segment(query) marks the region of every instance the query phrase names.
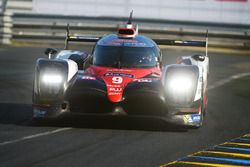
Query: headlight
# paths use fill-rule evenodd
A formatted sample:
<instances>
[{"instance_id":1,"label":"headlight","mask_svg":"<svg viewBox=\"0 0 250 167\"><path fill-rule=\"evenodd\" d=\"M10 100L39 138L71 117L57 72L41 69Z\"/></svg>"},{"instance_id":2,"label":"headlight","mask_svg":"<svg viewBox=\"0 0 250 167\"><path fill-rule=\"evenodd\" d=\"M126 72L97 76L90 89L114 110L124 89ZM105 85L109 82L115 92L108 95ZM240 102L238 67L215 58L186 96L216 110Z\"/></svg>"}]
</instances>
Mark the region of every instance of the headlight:
<instances>
[{"instance_id":1,"label":"headlight","mask_svg":"<svg viewBox=\"0 0 250 167\"><path fill-rule=\"evenodd\" d=\"M194 76L195 75L190 75L190 73L172 73L174 74L166 78L165 89L167 98L170 103L173 104L183 105L188 104L193 101L194 96L196 88L196 84L197 80Z\"/></svg>"},{"instance_id":2,"label":"headlight","mask_svg":"<svg viewBox=\"0 0 250 167\"><path fill-rule=\"evenodd\" d=\"M169 90L174 93L176 93L176 95L183 94L190 92L191 89L193 88L194 84L191 78L187 76L183 75L183 76L181 75L179 76L178 76L170 78L168 85L167 84L168 90Z\"/></svg>"},{"instance_id":3,"label":"headlight","mask_svg":"<svg viewBox=\"0 0 250 167\"><path fill-rule=\"evenodd\" d=\"M59 84L63 82L63 77L59 74L44 74L42 77L42 82L46 84Z\"/></svg>"},{"instance_id":4,"label":"headlight","mask_svg":"<svg viewBox=\"0 0 250 167\"><path fill-rule=\"evenodd\" d=\"M166 99L169 105L180 107L186 107L191 105L194 100L195 94L196 92L199 75L199 67L194 65L169 65L165 70L162 82L164 86Z\"/></svg>"},{"instance_id":5,"label":"headlight","mask_svg":"<svg viewBox=\"0 0 250 167\"><path fill-rule=\"evenodd\" d=\"M49 73L45 72L47 73L42 74L40 80L40 90L42 95L46 96L50 95L54 95L59 94L63 90L64 84L64 79L62 75L63 74L57 73L51 74L51 72Z\"/></svg>"}]
</instances>

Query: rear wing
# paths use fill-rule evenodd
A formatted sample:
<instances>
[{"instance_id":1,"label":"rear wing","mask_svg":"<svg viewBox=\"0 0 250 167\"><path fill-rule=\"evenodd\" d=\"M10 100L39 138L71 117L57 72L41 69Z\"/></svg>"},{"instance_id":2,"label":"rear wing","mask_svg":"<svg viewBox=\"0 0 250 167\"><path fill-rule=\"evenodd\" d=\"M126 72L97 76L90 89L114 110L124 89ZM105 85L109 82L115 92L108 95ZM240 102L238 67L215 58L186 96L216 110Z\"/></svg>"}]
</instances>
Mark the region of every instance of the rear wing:
<instances>
[{"instance_id":1,"label":"rear wing","mask_svg":"<svg viewBox=\"0 0 250 167\"><path fill-rule=\"evenodd\" d=\"M206 31L205 40L201 41L195 40L178 40L162 39L153 39L158 45L162 45L177 46L184 46L201 47L205 47L205 54L207 57L208 53L208 30Z\"/></svg>"},{"instance_id":2,"label":"rear wing","mask_svg":"<svg viewBox=\"0 0 250 167\"><path fill-rule=\"evenodd\" d=\"M157 43L155 44L161 45L178 46L184 46L201 47L205 47L205 54L207 57L208 49L208 29L206 32L206 37L204 41L188 40L179 40L161 39L152 39ZM71 36L69 30L69 24L67 24L67 29L66 34L65 45L64 49L66 50L68 49L68 45L70 41L75 42L91 42L96 43L100 38L101 40L102 36L101 37L85 36Z\"/></svg>"}]
</instances>

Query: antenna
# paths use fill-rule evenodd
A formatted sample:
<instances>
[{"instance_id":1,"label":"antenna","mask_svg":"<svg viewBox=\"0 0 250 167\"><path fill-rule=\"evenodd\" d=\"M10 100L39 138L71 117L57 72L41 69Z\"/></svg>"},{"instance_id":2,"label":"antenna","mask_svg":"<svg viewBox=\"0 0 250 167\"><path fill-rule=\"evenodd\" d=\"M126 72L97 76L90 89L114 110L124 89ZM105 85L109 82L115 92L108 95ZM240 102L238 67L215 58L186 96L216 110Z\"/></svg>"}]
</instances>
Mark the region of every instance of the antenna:
<instances>
[{"instance_id":1,"label":"antenna","mask_svg":"<svg viewBox=\"0 0 250 167\"><path fill-rule=\"evenodd\" d=\"M206 52L205 50L206 54L205 52L206 56L208 56L208 28L206 31Z\"/></svg>"},{"instance_id":2,"label":"antenna","mask_svg":"<svg viewBox=\"0 0 250 167\"><path fill-rule=\"evenodd\" d=\"M69 24L67 24L66 31L65 45L64 50L67 50L68 48L68 40L70 36L69 35Z\"/></svg>"},{"instance_id":3,"label":"antenna","mask_svg":"<svg viewBox=\"0 0 250 167\"><path fill-rule=\"evenodd\" d=\"M130 16L128 20L127 24L132 24L133 11L133 9L130 13Z\"/></svg>"},{"instance_id":4,"label":"antenna","mask_svg":"<svg viewBox=\"0 0 250 167\"><path fill-rule=\"evenodd\" d=\"M138 36L138 26L133 24L132 22L133 16L133 9L130 13L130 15L128 19L128 21L126 25L126 27L122 28L118 28L118 36L121 38L134 38L137 34Z\"/></svg>"}]
</instances>

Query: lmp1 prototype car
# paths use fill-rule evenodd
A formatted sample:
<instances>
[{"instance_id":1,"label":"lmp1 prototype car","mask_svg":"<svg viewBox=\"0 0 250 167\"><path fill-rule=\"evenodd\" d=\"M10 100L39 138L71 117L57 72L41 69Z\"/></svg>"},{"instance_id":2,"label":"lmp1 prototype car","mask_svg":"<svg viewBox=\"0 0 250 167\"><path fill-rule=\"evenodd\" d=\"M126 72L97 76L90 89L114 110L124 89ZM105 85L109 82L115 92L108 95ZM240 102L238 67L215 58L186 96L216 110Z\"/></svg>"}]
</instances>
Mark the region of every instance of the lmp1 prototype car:
<instances>
[{"instance_id":1,"label":"lmp1 prototype car","mask_svg":"<svg viewBox=\"0 0 250 167\"><path fill-rule=\"evenodd\" d=\"M56 117L64 113L73 113L91 115L117 115L141 117L156 117L178 125L197 127L201 127L207 103L207 82L209 59L207 55L207 37L205 41L181 41L164 39L155 41L147 37L138 34L138 27L131 23L132 15L131 15L127 24L124 28L119 28L117 34L111 34L96 38L97 37L73 36L69 35L69 25L67 31L65 49L60 51L50 48L46 49L45 53L50 57L47 59L41 58L37 60L35 73L33 97L33 118L35 119ZM176 64L163 66L162 61L162 54L157 44L166 45L189 46L198 46L206 48L206 53L202 55L183 56L178 58ZM96 42L91 55L82 51L68 50L69 41L84 42Z\"/></svg>"}]
</instances>

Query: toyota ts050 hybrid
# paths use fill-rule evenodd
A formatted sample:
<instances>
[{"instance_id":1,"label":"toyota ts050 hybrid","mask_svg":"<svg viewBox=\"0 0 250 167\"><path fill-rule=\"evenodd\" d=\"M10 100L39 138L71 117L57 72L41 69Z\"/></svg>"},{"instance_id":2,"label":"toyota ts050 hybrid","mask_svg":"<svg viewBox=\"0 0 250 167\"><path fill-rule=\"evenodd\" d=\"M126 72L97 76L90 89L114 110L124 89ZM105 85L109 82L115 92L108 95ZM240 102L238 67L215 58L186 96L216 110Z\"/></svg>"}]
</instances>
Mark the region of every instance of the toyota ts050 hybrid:
<instances>
[{"instance_id":1,"label":"toyota ts050 hybrid","mask_svg":"<svg viewBox=\"0 0 250 167\"><path fill-rule=\"evenodd\" d=\"M205 41L181 41L165 39L159 40L153 40L149 38L138 34L138 27L131 22L132 18L132 13L128 22L124 28L118 28L118 34L111 34L100 37L70 36L69 31L68 25L65 45L65 49L60 51L50 48L46 49L45 53L49 58L47 59L41 58L37 60L36 64L33 97L33 118L36 119L56 117L64 113L71 113L93 115L123 115L160 118L172 123L189 127L201 127L207 103L207 82L209 59L207 55L207 36ZM162 54L157 44L162 45L193 46L205 47L206 51L204 55L195 55L178 57L176 64L163 66L162 61ZM82 51L70 50L68 47L70 41L83 42L94 42L95 45L91 54Z\"/></svg>"}]
</instances>

